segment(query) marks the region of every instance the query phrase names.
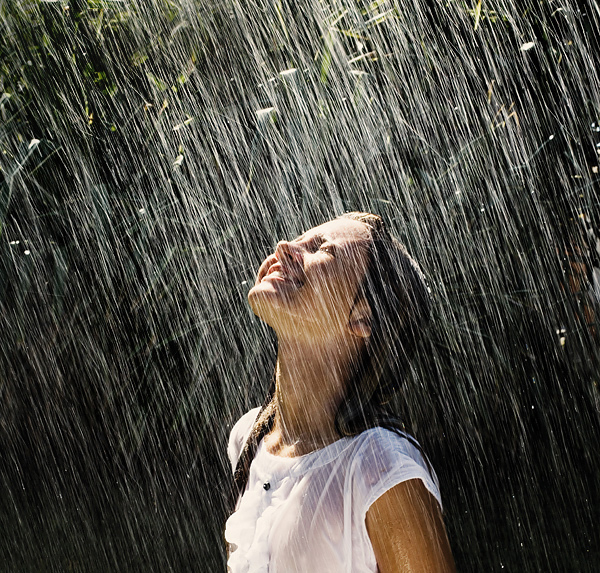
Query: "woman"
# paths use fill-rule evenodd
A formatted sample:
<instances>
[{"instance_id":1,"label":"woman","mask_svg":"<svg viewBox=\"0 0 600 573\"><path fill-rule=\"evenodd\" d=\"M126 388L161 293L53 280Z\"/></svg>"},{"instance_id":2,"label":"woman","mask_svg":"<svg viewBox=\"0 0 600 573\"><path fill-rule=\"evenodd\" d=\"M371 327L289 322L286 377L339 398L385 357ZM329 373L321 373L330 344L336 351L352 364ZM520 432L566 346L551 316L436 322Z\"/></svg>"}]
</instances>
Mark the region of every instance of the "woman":
<instances>
[{"instance_id":1,"label":"woman","mask_svg":"<svg viewBox=\"0 0 600 573\"><path fill-rule=\"evenodd\" d=\"M455 571L442 516L438 484L414 439L400 431L401 425L388 406L430 315L430 296L420 269L402 246L389 235L380 217L365 213L351 213L310 230L291 242L282 241L261 266L248 298L253 312L274 329L279 343L274 381L262 408L249 411L232 429L228 450L234 471L236 510L227 521L225 535L229 547L228 570L232 572L438 572Z\"/></svg>"}]
</instances>

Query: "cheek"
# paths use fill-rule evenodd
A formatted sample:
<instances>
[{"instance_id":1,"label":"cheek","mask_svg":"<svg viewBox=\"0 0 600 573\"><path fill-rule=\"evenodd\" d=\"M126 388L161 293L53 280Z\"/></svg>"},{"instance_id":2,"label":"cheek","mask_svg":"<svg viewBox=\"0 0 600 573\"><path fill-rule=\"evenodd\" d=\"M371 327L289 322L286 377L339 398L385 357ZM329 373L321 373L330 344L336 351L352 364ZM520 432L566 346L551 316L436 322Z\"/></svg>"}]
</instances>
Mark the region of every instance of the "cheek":
<instances>
[{"instance_id":1,"label":"cheek","mask_svg":"<svg viewBox=\"0 0 600 573\"><path fill-rule=\"evenodd\" d=\"M358 286L358 280L356 268L352 265L346 265L343 269L339 269L329 281L327 285L329 294L337 300L342 305L350 303L351 304L355 297Z\"/></svg>"},{"instance_id":2,"label":"cheek","mask_svg":"<svg viewBox=\"0 0 600 573\"><path fill-rule=\"evenodd\" d=\"M325 320L330 320L336 318L340 320L347 320L353 302L355 289L349 284L347 280L341 280L338 278L321 283L316 285L302 296L302 301L308 312L311 312Z\"/></svg>"},{"instance_id":3,"label":"cheek","mask_svg":"<svg viewBox=\"0 0 600 573\"><path fill-rule=\"evenodd\" d=\"M341 324L347 323L355 297L358 280L356 270L351 268L312 268L307 269L307 280L301 288L289 289L279 283L257 282L248 295L248 301L254 313L269 325L288 319L316 324L326 329L328 325L336 328Z\"/></svg>"}]
</instances>

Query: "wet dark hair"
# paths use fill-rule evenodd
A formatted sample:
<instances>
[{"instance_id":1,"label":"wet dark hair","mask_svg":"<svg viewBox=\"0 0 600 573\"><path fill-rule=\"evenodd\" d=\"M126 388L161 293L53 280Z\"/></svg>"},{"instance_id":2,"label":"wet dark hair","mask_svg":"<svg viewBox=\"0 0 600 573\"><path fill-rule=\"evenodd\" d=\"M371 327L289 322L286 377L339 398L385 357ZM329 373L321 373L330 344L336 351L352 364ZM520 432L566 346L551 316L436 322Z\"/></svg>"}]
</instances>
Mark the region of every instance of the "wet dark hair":
<instances>
[{"instance_id":1,"label":"wet dark hair","mask_svg":"<svg viewBox=\"0 0 600 573\"><path fill-rule=\"evenodd\" d=\"M423 274L418 265L403 245L390 235L381 217L370 213L352 212L339 217L362 222L369 228L371 236L367 268L356 299L364 295L371 309L371 335L354 365L345 396L336 413L335 426L340 438L355 436L370 428L381 427L400 433L419 447L411 438L403 433L403 423L393 411L392 399L400 388L412 357L429 321L431 305L431 296ZM232 512L241 493L245 490L251 465L261 440L272 428L276 411L274 398L275 390L275 377L273 377L263 405L237 462L230 499L230 507Z\"/></svg>"}]
</instances>

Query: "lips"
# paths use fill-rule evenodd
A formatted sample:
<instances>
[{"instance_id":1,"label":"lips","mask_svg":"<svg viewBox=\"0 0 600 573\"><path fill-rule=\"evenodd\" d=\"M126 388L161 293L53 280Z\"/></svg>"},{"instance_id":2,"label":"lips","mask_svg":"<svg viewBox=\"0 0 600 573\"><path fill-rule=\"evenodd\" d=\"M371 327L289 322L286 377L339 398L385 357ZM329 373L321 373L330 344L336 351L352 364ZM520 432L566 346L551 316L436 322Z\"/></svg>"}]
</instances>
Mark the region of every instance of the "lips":
<instances>
[{"instance_id":1,"label":"lips","mask_svg":"<svg viewBox=\"0 0 600 573\"><path fill-rule=\"evenodd\" d=\"M303 283L303 277L298 273L291 272L291 270L283 267L278 260L269 266L265 274L260 280L271 279L279 281L288 282L297 286L301 286Z\"/></svg>"}]
</instances>

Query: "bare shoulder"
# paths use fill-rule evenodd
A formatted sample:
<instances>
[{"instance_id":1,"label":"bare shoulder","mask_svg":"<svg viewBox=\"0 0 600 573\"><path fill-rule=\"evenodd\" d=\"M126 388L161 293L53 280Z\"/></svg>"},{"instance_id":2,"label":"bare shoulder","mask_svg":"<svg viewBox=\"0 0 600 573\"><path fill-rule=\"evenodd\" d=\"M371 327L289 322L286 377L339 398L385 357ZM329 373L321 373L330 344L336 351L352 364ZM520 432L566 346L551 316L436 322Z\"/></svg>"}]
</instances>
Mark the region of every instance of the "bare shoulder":
<instances>
[{"instance_id":1,"label":"bare shoulder","mask_svg":"<svg viewBox=\"0 0 600 573\"><path fill-rule=\"evenodd\" d=\"M366 526L374 551L380 573L409 571L413 573L427 572L450 573L455 572L455 567L439 504L420 479L410 479L394 486L376 500L367 511Z\"/></svg>"}]
</instances>

